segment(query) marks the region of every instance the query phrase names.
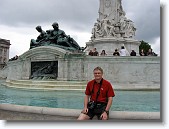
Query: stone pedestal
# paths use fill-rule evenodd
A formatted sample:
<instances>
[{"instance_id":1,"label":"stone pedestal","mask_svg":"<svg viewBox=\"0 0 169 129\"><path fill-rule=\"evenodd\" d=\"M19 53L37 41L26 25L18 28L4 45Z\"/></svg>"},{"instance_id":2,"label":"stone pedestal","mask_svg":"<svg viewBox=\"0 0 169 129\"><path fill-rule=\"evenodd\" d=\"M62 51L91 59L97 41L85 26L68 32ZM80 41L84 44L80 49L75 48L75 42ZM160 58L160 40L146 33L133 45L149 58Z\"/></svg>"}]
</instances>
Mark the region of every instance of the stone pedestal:
<instances>
[{"instance_id":1,"label":"stone pedestal","mask_svg":"<svg viewBox=\"0 0 169 129\"><path fill-rule=\"evenodd\" d=\"M86 52L88 55L88 52L94 48L96 48L99 53L100 54L102 50L105 50L108 56L111 56L115 50L116 49L121 49L121 46L124 46L128 52L128 56L132 50L136 51L138 57L139 55L139 46L141 43L137 40L134 39L136 32L137 29L135 28L134 23L134 22L126 17L126 14L122 6L122 0L100 0L99 13L99 17L95 23L93 29L92 27L92 32L91 41L87 42L86 44L87 48Z\"/></svg>"},{"instance_id":2,"label":"stone pedestal","mask_svg":"<svg viewBox=\"0 0 169 129\"><path fill-rule=\"evenodd\" d=\"M132 50L135 50L137 54L138 57L139 55L139 48L140 42L138 40L121 38L102 38L98 39L92 40L86 43L87 47L86 52L87 55L89 51L92 50L94 49L92 48L96 48L99 53L99 54L103 51L101 50L105 50L108 56L112 56L114 51L116 50L114 49L116 49L120 50L122 45L123 46L124 46L128 52L128 56Z\"/></svg>"}]
</instances>

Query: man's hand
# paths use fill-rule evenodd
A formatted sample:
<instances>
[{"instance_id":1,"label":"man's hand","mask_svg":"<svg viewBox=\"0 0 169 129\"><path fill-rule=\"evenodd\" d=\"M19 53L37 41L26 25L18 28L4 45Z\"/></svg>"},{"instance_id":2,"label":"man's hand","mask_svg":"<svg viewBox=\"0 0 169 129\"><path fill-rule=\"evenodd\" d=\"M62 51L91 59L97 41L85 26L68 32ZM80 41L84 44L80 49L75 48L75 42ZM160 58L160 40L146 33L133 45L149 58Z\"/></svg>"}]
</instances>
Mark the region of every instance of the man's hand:
<instances>
[{"instance_id":1,"label":"man's hand","mask_svg":"<svg viewBox=\"0 0 169 129\"><path fill-rule=\"evenodd\" d=\"M104 111L100 117L101 120L108 120L108 114Z\"/></svg>"},{"instance_id":2,"label":"man's hand","mask_svg":"<svg viewBox=\"0 0 169 129\"><path fill-rule=\"evenodd\" d=\"M82 113L87 114L88 112L88 108L84 108L82 112Z\"/></svg>"}]
</instances>

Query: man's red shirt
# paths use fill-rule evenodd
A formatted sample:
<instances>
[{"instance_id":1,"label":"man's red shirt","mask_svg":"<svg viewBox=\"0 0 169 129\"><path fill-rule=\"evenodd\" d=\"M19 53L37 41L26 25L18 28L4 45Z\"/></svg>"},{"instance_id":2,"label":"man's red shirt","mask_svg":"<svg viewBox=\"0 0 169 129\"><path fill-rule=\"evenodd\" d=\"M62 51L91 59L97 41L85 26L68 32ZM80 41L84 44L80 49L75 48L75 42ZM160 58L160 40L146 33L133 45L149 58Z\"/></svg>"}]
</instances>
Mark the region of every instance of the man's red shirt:
<instances>
[{"instance_id":1,"label":"man's red shirt","mask_svg":"<svg viewBox=\"0 0 169 129\"><path fill-rule=\"evenodd\" d=\"M114 97L115 95L112 85L107 80L103 79L102 82L99 96L98 97L97 102L102 102L106 103L108 98L110 97ZM96 80L91 80L93 81L88 82L86 89L85 94L91 96L90 101L96 101L97 93L99 89L100 85L101 84L94 81ZM93 92L92 94L92 90L94 88Z\"/></svg>"}]
</instances>

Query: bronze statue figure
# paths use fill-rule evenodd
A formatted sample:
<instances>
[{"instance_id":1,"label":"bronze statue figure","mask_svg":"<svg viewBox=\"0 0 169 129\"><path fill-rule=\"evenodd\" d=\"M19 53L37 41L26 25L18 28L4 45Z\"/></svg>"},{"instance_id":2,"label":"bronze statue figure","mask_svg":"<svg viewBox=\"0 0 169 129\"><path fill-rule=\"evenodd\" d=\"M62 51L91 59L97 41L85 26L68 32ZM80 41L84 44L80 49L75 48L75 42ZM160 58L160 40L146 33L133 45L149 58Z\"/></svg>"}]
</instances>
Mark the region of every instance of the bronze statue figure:
<instances>
[{"instance_id":1,"label":"bronze statue figure","mask_svg":"<svg viewBox=\"0 0 169 129\"><path fill-rule=\"evenodd\" d=\"M37 38L36 40L32 39L31 38L30 49L36 47L41 46L42 41L44 41L45 40L47 36L46 32L42 30L41 26L37 26L36 29L40 34Z\"/></svg>"},{"instance_id":2,"label":"bronze statue figure","mask_svg":"<svg viewBox=\"0 0 169 129\"><path fill-rule=\"evenodd\" d=\"M75 40L68 35L68 36L66 35L64 31L59 29L59 24L56 22L55 22L52 24L53 30L47 30L46 32L42 30L41 26L37 26L36 29L40 34L37 38L36 40L32 39L30 45L30 49L41 46L49 46L47 45L52 46L58 47L68 50L74 50L83 51L84 49L85 48L81 48Z\"/></svg>"}]
</instances>

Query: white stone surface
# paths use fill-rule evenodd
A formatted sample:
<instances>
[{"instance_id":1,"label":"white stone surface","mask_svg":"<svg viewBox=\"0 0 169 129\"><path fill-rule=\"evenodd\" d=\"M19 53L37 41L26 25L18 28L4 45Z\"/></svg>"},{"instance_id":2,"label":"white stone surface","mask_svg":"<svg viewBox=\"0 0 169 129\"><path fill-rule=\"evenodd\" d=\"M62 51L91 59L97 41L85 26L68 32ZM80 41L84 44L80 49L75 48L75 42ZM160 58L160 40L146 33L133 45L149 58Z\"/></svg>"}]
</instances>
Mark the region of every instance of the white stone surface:
<instances>
[{"instance_id":1,"label":"white stone surface","mask_svg":"<svg viewBox=\"0 0 169 129\"><path fill-rule=\"evenodd\" d=\"M7 64L7 67L0 72L0 77L8 78L6 80L25 80L30 79L31 73L31 61L58 61L58 76L57 80L62 81L88 81L93 79L93 69L98 66L102 67L104 71L104 78L111 82L115 87L116 89L123 88L127 86L131 88L137 88L135 89L146 88L150 88L160 89L160 57L149 57L151 56L143 57L138 56L134 57L118 57L108 56L104 57L98 56L100 57L87 56L83 55L79 56L71 54L66 54L59 52L59 49L55 48L49 48L48 46L46 50L44 46L43 48L38 48L33 51L27 52L20 57L17 61L12 61Z\"/></svg>"},{"instance_id":2,"label":"white stone surface","mask_svg":"<svg viewBox=\"0 0 169 129\"><path fill-rule=\"evenodd\" d=\"M87 80L93 79L91 78L93 77L88 75L92 75L93 69L98 66L102 67L104 71L104 78L108 80L113 84L116 84L124 86L133 85L134 85L137 87L142 85L149 86L156 85L160 86L160 58L154 57L110 57L88 57L88 59L86 63L87 65Z\"/></svg>"},{"instance_id":3,"label":"white stone surface","mask_svg":"<svg viewBox=\"0 0 169 129\"><path fill-rule=\"evenodd\" d=\"M55 108L40 107L26 106L15 105L11 104L0 104L0 109L5 110L12 111L23 112L30 113L45 114L50 115L67 116L73 116L78 117L81 111L82 110L72 109ZM133 112L117 111L110 111L110 116L109 114L110 119L114 119L129 120L160 120L160 112Z\"/></svg>"},{"instance_id":4,"label":"white stone surface","mask_svg":"<svg viewBox=\"0 0 169 129\"><path fill-rule=\"evenodd\" d=\"M116 48L117 49L120 51L122 45L123 46L126 48L126 49L128 53L128 57L129 56L131 51L134 50L135 50L135 51L138 57L139 55L139 48L140 42L136 40L126 39L121 39L109 38L105 38L103 39L99 39L87 42L86 45L88 46L86 50L86 54L88 54L91 49L92 51L95 47L99 53L100 55L103 49L104 50L105 50L107 55L109 56L113 56L113 54Z\"/></svg>"}]
</instances>

